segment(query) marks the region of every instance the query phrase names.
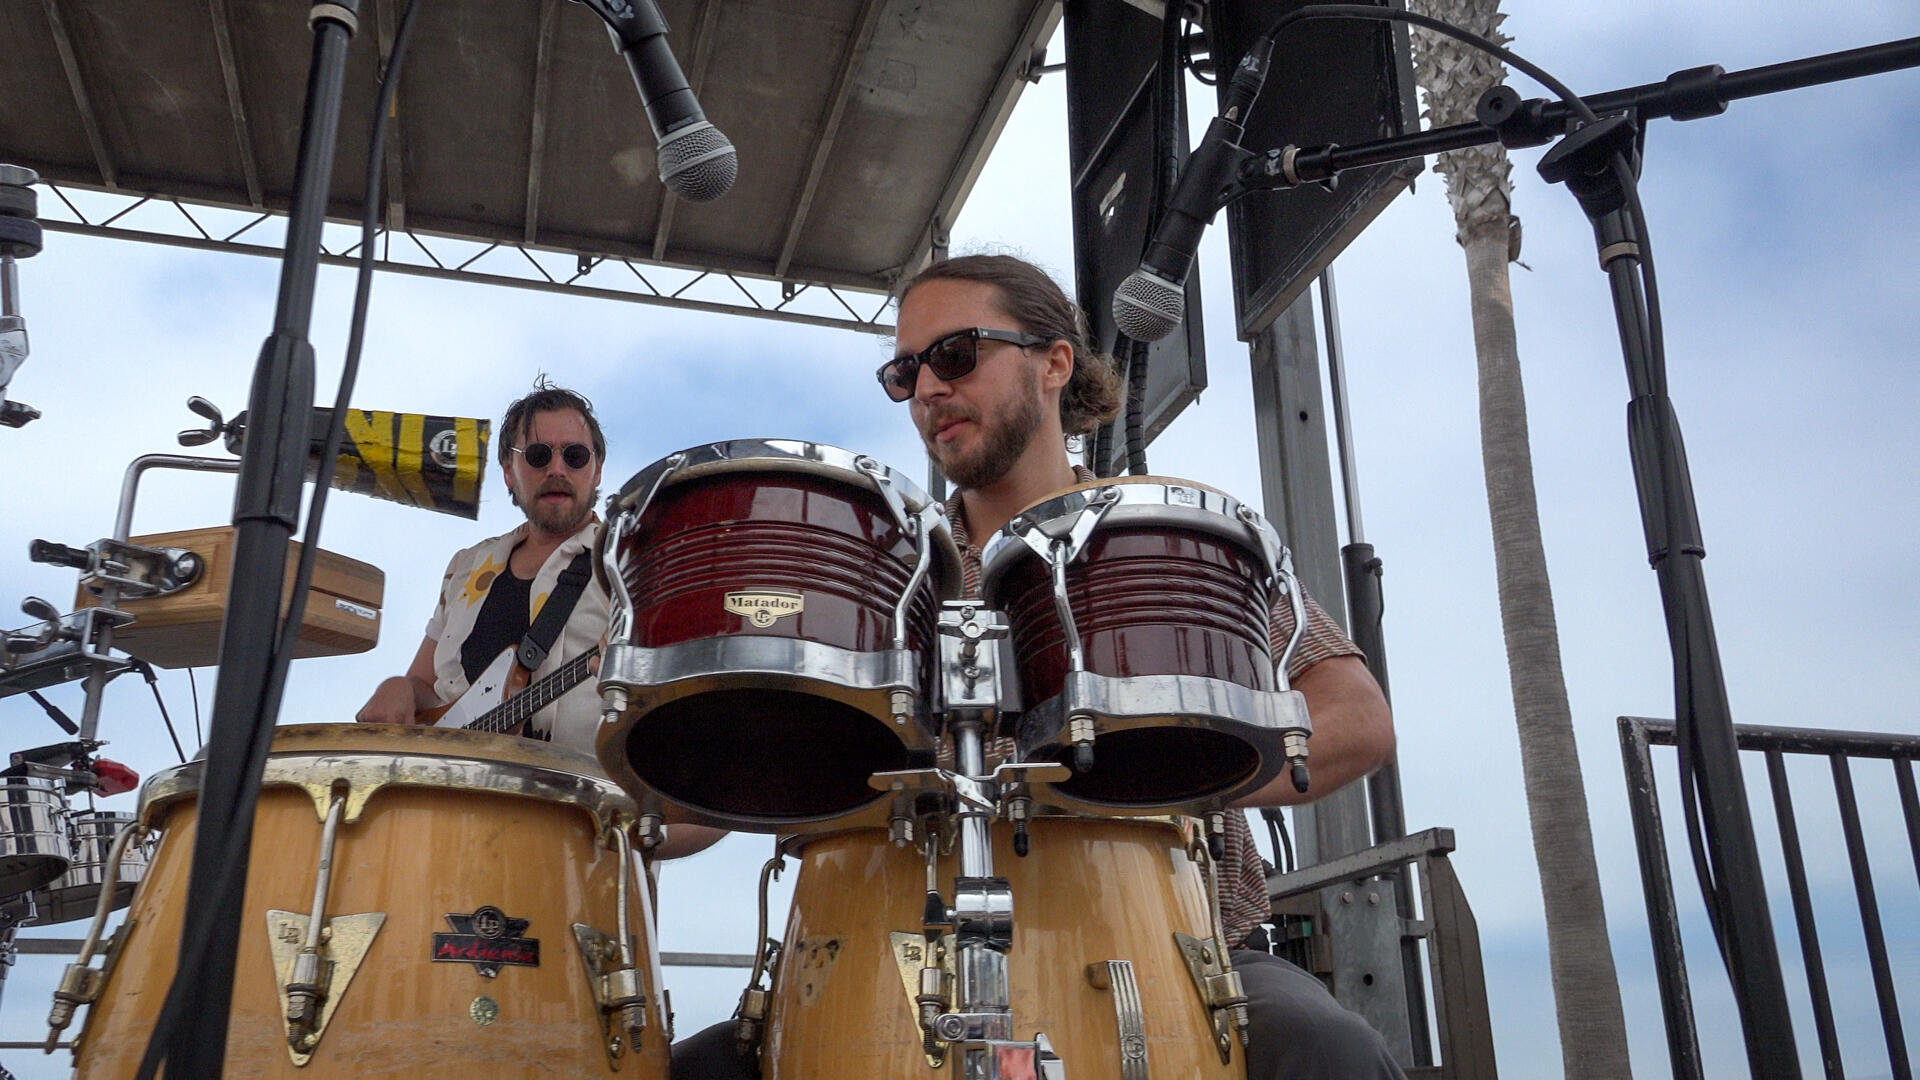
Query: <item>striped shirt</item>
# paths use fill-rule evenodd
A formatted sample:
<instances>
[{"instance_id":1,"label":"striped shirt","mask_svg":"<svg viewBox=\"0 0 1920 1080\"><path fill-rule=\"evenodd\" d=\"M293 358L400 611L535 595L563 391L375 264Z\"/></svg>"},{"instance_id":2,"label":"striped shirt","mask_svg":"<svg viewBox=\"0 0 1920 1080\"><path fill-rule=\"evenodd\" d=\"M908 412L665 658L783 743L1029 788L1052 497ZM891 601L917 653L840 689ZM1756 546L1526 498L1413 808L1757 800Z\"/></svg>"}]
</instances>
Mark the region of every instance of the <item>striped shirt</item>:
<instances>
[{"instance_id":1,"label":"striped shirt","mask_svg":"<svg viewBox=\"0 0 1920 1080\"><path fill-rule=\"evenodd\" d=\"M1264 869L1244 811L1226 813L1226 851L1219 867L1220 908L1226 941L1237 946L1255 927L1270 920L1271 910ZM1339 656L1361 656L1361 651L1309 595L1304 598L1308 626L1286 672L1290 682L1317 663ZM965 595L971 599L982 596L982 548L971 537L959 491L948 499L946 506L952 537L961 551ZM1270 646L1277 655L1293 632L1293 616L1289 605L1276 605L1270 616ZM1011 756L1014 748L1010 739L996 740L992 752L1001 757ZM1097 479L1089 469L1075 465L1076 480L1087 484Z\"/></svg>"}]
</instances>

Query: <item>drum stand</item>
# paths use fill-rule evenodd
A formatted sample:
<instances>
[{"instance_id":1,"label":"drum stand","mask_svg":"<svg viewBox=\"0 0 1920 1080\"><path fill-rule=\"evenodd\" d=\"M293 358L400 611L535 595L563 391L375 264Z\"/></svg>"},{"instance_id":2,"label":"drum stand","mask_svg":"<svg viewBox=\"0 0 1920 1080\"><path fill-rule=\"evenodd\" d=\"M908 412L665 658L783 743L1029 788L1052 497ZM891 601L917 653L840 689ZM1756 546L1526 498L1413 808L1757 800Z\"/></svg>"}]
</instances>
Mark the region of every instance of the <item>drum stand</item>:
<instances>
[{"instance_id":1,"label":"drum stand","mask_svg":"<svg viewBox=\"0 0 1920 1080\"><path fill-rule=\"evenodd\" d=\"M945 725L953 740L955 770L923 769L875 774L873 786L896 794L891 836L902 845L914 838L913 813L920 817L929 873L923 932L930 947L923 950L916 1003L928 1057L938 1060L948 1047L961 1050L964 1080L999 1080L1017 1077L1065 1080L1065 1067L1043 1032L1028 1040L1016 1040L1007 955L1013 944L1013 898L1008 880L993 873L991 822L1002 814L1014 822L1016 852L1025 855L1029 782L1062 780L1070 773L1066 766L1049 762L1008 762L987 773L984 741L996 725L1008 687L1002 686L999 644L1010 631L1006 618L969 600L945 602L938 618L939 664ZM960 863L951 905L939 894L934 863L950 826ZM939 940L951 933L953 964L951 976L940 960ZM917 813L932 797L934 812Z\"/></svg>"}]
</instances>

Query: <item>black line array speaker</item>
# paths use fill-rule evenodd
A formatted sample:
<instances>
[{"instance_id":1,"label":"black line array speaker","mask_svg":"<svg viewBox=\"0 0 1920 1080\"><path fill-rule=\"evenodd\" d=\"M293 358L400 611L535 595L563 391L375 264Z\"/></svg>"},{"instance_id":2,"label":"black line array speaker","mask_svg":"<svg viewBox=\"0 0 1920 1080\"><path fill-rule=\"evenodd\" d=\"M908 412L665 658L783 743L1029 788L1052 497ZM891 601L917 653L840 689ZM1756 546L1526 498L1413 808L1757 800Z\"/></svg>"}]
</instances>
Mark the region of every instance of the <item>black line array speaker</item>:
<instances>
[{"instance_id":1,"label":"black line array speaker","mask_svg":"<svg viewBox=\"0 0 1920 1080\"><path fill-rule=\"evenodd\" d=\"M1276 39L1269 77L1247 120L1243 147L1257 153L1285 146L1351 145L1419 129L1406 24L1343 19L1296 22ZM1227 207L1238 335L1246 341L1266 328L1424 166L1416 159L1342 173L1333 191L1317 186L1256 192ZM1206 27L1214 70L1229 74L1251 43L1282 15L1306 5L1307 0L1214 0L1206 5ZM1403 7L1398 0L1380 6Z\"/></svg>"}]
</instances>

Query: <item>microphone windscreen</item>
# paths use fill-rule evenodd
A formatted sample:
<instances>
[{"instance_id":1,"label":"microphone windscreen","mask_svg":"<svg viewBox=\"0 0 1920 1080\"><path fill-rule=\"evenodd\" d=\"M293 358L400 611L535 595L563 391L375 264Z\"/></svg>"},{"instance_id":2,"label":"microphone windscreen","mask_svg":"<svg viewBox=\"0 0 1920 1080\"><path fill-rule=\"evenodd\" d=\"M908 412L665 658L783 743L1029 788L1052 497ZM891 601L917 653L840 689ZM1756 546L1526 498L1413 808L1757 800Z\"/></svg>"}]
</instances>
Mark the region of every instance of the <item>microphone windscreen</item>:
<instances>
[{"instance_id":1,"label":"microphone windscreen","mask_svg":"<svg viewBox=\"0 0 1920 1080\"><path fill-rule=\"evenodd\" d=\"M1117 328L1130 339L1142 342L1158 341L1168 336L1182 321L1185 307L1185 292L1183 286L1142 268L1128 276L1116 290L1112 305L1112 312Z\"/></svg>"},{"instance_id":2,"label":"microphone windscreen","mask_svg":"<svg viewBox=\"0 0 1920 1080\"><path fill-rule=\"evenodd\" d=\"M712 201L727 193L737 176L737 155L734 147L724 134L709 122L703 120L669 132L659 142L658 162L661 181L680 196L694 202Z\"/></svg>"}]
</instances>

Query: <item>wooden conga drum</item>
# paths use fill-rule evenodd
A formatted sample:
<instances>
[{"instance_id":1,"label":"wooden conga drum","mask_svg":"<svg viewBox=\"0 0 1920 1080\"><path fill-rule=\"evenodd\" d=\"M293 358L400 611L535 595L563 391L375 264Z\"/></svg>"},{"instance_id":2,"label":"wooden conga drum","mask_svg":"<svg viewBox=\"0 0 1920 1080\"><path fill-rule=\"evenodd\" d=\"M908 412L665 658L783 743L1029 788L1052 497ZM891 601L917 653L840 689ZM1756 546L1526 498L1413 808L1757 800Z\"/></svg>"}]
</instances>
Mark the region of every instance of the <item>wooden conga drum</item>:
<instances>
[{"instance_id":1,"label":"wooden conga drum","mask_svg":"<svg viewBox=\"0 0 1920 1080\"><path fill-rule=\"evenodd\" d=\"M621 856L613 834L631 824L634 805L583 755L518 738L433 728L345 724L285 727L276 734L258 804L228 1027L228 1072L233 1076L325 1078L628 1077L665 1079L671 1033L660 981L646 877L629 861L626 934L645 989L645 1027L636 1048L602 1009L596 984L618 958ZM142 793L142 819L162 837L75 1049L77 1076L119 1079L135 1074L172 979L181 939L202 763L192 762L153 776ZM302 1050L289 1037L284 979L312 906L324 821L338 794L343 794L325 906L333 980L319 1036Z\"/></svg>"},{"instance_id":2,"label":"wooden conga drum","mask_svg":"<svg viewBox=\"0 0 1920 1080\"><path fill-rule=\"evenodd\" d=\"M1032 822L1030 855L1014 857L1009 826L995 824L994 869L1011 883L1015 929L1009 957L1012 1013L1018 1039L1045 1032L1073 1080L1123 1080L1128 1057L1142 1058L1151 1076L1228 1080L1245 1076L1244 1052L1235 1038L1223 1063L1209 1012L1188 969L1177 933L1212 945L1213 915L1201 866L1189 858L1186 831L1169 820L1044 818ZM846 1077L905 1078L956 1074L959 1054L947 1052L937 1074L923 1049L911 983L924 940L920 925L926 896L926 860L911 847L896 848L876 829L809 838L799 852L800 870L777 971L762 1060L766 1080L839 1080ZM939 881L952 882L956 867L951 857L941 860ZM1125 961L1129 975L1116 977L1108 962Z\"/></svg>"}]
</instances>

